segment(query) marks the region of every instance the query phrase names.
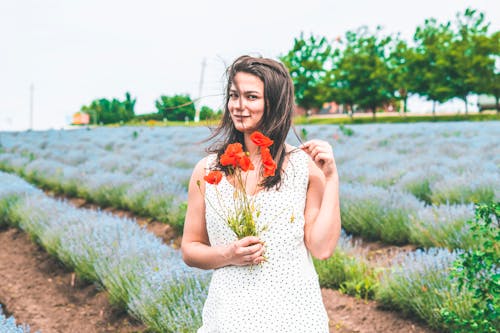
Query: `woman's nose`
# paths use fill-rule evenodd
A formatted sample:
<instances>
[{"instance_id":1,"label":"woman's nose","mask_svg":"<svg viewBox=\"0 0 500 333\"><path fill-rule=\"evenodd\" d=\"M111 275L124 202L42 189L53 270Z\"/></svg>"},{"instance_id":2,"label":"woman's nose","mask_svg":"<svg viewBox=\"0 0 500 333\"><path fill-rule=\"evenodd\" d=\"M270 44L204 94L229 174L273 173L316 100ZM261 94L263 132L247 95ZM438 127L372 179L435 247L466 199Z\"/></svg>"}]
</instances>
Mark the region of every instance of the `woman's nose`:
<instances>
[{"instance_id":1,"label":"woman's nose","mask_svg":"<svg viewBox=\"0 0 500 333\"><path fill-rule=\"evenodd\" d=\"M244 105L244 100L242 96L241 96L237 99L236 104L237 109L241 109L240 110L244 109L245 103Z\"/></svg>"}]
</instances>

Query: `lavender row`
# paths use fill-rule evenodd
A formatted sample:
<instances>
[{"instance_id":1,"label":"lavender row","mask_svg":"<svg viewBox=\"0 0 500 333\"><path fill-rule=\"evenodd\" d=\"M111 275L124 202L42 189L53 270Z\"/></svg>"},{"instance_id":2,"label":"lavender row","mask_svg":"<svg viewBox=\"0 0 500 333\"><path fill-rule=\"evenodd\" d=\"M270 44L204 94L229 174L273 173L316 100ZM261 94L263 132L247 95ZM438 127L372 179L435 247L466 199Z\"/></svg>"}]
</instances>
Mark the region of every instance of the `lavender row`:
<instances>
[{"instance_id":1,"label":"lavender row","mask_svg":"<svg viewBox=\"0 0 500 333\"><path fill-rule=\"evenodd\" d=\"M466 123L394 125L370 125L352 126L354 134L350 136L344 134L335 126L304 126L308 138L323 138L333 143L341 178L343 224L348 232L362 235L370 239L379 239L391 243L412 243L426 247L441 246L452 248L468 248L470 241L465 221L473 215L471 202L499 198L499 148L492 144L500 136L496 122L478 124ZM101 204L120 207L170 223L180 231L183 224L187 183L192 166L203 154L202 145L196 144L210 133L204 128L170 128L101 128L68 132L59 131L0 134L3 152L0 156L0 166L18 173L34 183L71 195L76 195Z\"/></svg>"},{"instance_id":2,"label":"lavender row","mask_svg":"<svg viewBox=\"0 0 500 333\"><path fill-rule=\"evenodd\" d=\"M452 122L448 123L377 124L350 126L354 133L347 135L336 126L303 126L308 138L320 138L328 141L333 145L336 158L339 163L339 171L343 182L361 183L389 188L396 188L411 193L427 204L457 203L466 203L491 200L498 201L500 197L500 146L496 143L500 141L500 124L496 122Z\"/></svg>"},{"instance_id":3,"label":"lavender row","mask_svg":"<svg viewBox=\"0 0 500 333\"><path fill-rule=\"evenodd\" d=\"M325 139L333 144L342 179L346 182L357 182L389 188L395 187L413 194L427 203L467 203L480 200L500 198L500 148L494 143L500 140L500 126L497 122L461 123L382 124L350 126L355 134L347 136L335 126L304 126L300 128L307 133L308 139L317 138ZM209 135L207 128L177 127L158 128L124 127L120 128L99 128L91 130L34 132L22 133L0 133L0 143L4 152L13 154L5 157L13 167L27 167L27 172L55 170L64 170L63 178L76 177L92 182L91 186L99 186L103 179L118 186L132 182L151 185L151 178L162 184L159 192L185 197L185 185L191 169L203 155L203 145L199 143ZM50 160L52 164L27 166L35 160ZM131 195L141 190L136 188L131 191ZM118 179L113 179L112 174L119 174ZM75 169L65 168L72 165Z\"/></svg>"},{"instance_id":4,"label":"lavender row","mask_svg":"<svg viewBox=\"0 0 500 333\"><path fill-rule=\"evenodd\" d=\"M165 245L157 238L146 230L138 226L136 222L130 219L118 218L102 212L95 212L77 209L62 201L54 200L16 176L0 172L0 220L19 227L36 239L47 251L75 270L82 278L96 282L108 291L111 302L126 309L154 330L162 332L191 332L201 325L201 310L206 296L209 273L188 267L183 262L179 252Z\"/></svg>"}]
</instances>

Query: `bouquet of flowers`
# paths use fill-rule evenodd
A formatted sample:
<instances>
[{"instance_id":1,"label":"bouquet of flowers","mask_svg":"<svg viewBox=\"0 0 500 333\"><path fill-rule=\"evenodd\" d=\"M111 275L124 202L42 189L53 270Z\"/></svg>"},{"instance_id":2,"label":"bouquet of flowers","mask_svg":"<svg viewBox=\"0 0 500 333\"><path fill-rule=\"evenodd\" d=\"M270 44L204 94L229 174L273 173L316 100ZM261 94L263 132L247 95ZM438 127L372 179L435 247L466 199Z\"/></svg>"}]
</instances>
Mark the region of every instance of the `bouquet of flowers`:
<instances>
[{"instance_id":1,"label":"bouquet of flowers","mask_svg":"<svg viewBox=\"0 0 500 333\"><path fill-rule=\"evenodd\" d=\"M256 219L260 216L260 211L254 203L255 197L249 197L246 191L246 185L242 173L255 169L249 157L249 152L244 152L241 143L233 143L228 145L224 153L220 158L220 164L228 167L228 175L234 179L234 187L233 200L234 210L229 209L225 205L222 200L218 200L221 205L221 209L217 209L209 202L215 211L219 213L221 218L227 221L228 225L239 239L249 236L257 236L262 232L264 228L259 229L256 224ZM262 177L269 177L274 175L277 167L276 163L272 158L269 147L273 144L274 141L259 132L253 132L250 137L253 143L260 147L262 166ZM223 175L220 170L212 170L203 178L207 183L212 185L217 186L222 179ZM220 192L216 189L217 195L220 199Z\"/></svg>"}]
</instances>

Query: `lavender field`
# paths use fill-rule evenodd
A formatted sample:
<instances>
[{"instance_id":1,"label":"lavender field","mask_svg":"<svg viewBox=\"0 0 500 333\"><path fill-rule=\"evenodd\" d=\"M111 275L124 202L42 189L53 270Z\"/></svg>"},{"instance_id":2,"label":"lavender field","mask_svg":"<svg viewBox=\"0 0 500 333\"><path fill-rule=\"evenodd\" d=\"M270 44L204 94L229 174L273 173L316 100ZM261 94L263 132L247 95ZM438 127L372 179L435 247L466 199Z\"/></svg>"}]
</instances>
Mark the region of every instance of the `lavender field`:
<instances>
[{"instance_id":1,"label":"lavender field","mask_svg":"<svg viewBox=\"0 0 500 333\"><path fill-rule=\"evenodd\" d=\"M77 196L100 205L118 207L171 224L181 233L183 223L188 180L195 163L204 156L207 143L199 143L211 133L203 127L120 127L38 132L0 133L0 168L10 174L0 172L0 220L18 226L45 242L45 247L89 279L99 281L108 290L116 303L122 304L134 315L161 332L176 315L185 318L182 328L188 331L198 323L205 287L205 276L187 269L176 254L129 226L118 235L118 239L127 239L128 246L118 246L121 260L110 262L105 244L114 243L111 224L130 225L129 220L106 222L111 218L104 215L83 216L67 204L49 198L33 186L43 187L70 196ZM461 123L382 124L349 126L349 130L335 126L302 126L297 130L310 139L317 138L329 141L333 146L341 181L341 202L343 233L336 253L331 260L316 263L322 286L337 287L347 292L372 298L414 314L428 322L431 327L443 328L434 308L446 305L458 310L467 307L473 295L456 293L446 275L457 254L472 247L475 241L466 222L474 217L473 203L500 200L500 126L497 122ZM421 250L399 256L390 269L374 268L357 244L351 241L351 236L398 245L413 244ZM155 262L140 260L142 250L173 263L162 269L163 275L203 277L184 280L185 285L179 280L156 281ZM175 292L173 299L155 299L155 287L164 290L186 290L187 294L182 296ZM161 303L169 316L157 317L158 309L151 305ZM142 279L132 278L132 270L141 272ZM300 144L294 136L290 134L290 144ZM422 285L436 292L422 293ZM87 237L92 229L92 243Z\"/></svg>"}]
</instances>

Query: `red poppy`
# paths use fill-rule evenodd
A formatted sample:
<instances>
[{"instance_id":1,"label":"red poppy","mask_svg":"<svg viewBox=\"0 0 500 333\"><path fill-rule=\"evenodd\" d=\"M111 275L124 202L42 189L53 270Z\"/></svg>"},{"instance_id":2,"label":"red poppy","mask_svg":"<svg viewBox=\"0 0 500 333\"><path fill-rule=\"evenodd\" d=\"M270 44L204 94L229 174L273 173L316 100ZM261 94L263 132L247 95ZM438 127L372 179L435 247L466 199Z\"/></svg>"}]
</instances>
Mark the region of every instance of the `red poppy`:
<instances>
[{"instance_id":1,"label":"red poppy","mask_svg":"<svg viewBox=\"0 0 500 333\"><path fill-rule=\"evenodd\" d=\"M245 172L249 170L254 170L254 166L251 161L249 157L245 154L241 157L238 160L238 165L241 169L241 170Z\"/></svg>"},{"instance_id":2,"label":"red poppy","mask_svg":"<svg viewBox=\"0 0 500 333\"><path fill-rule=\"evenodd\" d=\"M275 161L272 158L269 148L261 148L261 156L264 169L263 177L275 176L275 170L277 169L277 165Z\"/></svg>"},{"instance_id":3,"label":"red poppy","mask_svg":"<svg viewBox=\"0 0 500 333\"><path fill-rule=\"evenodd\" d=\"M228 145L223 155L221 155L220 160L221 165L226 166L233 165L231 166L236 167L238 163L239 158L244 154L241 143L234 143Z\"/></svg>"},{"instance_id":4,"label":"red poppy","mask_svg":"<svg viewBox=\"0 0 500 333\"><path fill-rule=\"evenodd\" d=\"M264 169L263 176L266 177L274 176L277 167L275 162L271 160L269 165L264 164Z\"/></svg>"},{"instance_id":5,"label":"red poppy","mask_svg":"<svg viewBox=\"0 0 500 333\"><path fill-rule=\"evenodd\" d=\"M240 167L242 171L246 172L246 171L255 169L251 161L247 155L243 150L241 143L234 143L228 145L223 155L221 155L220 161L221 165L226 166L232 166L233 168Z\"/></svg>"},{"instance_id":6,"label":"red poppy","mask_svg":"<svg viewBox=\"0 0 500 333\"><path fill-rule=\"evenodd\" d=\"M216 185L221 181L222 177L222 173L223 172L215 170L217 171L211 171L207 174L209 175L204 176L204 179L207 183Z\"/></svg>"},{"instance_id":7,"label":"red poppy","mask_svg":"<svg viewBox=\"0 0 500 333\"><path fill-rule=\"evenodd\" d=\"M270 146L275 142L272 140L268 137L262 134L261 132L257 131L251 134L250 138L254 144L255 143L257 146L262 147L268 147Z\"/></svg>"}]
</instances>

